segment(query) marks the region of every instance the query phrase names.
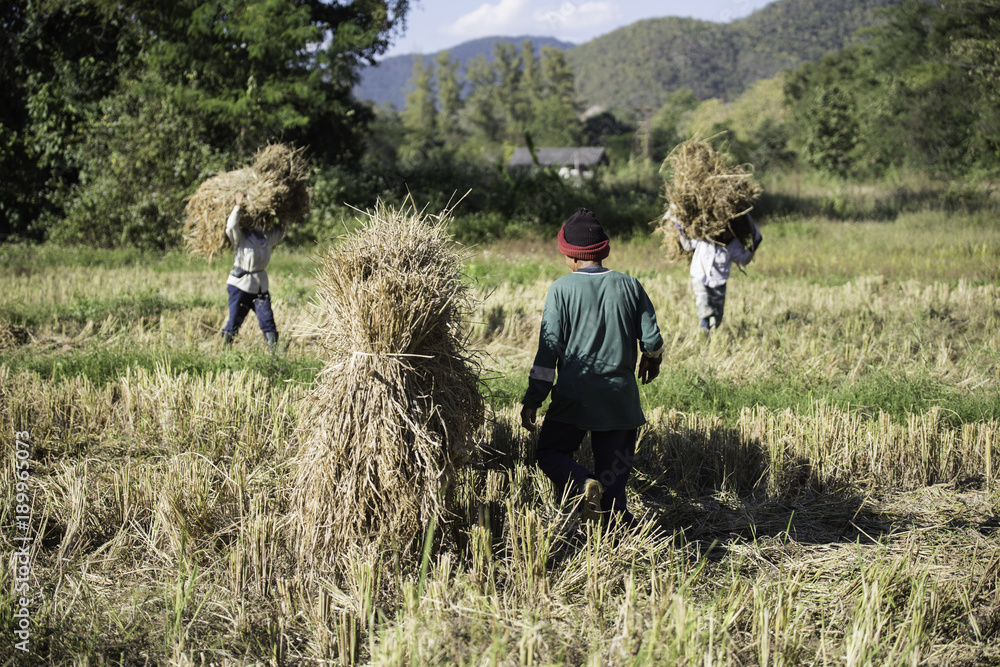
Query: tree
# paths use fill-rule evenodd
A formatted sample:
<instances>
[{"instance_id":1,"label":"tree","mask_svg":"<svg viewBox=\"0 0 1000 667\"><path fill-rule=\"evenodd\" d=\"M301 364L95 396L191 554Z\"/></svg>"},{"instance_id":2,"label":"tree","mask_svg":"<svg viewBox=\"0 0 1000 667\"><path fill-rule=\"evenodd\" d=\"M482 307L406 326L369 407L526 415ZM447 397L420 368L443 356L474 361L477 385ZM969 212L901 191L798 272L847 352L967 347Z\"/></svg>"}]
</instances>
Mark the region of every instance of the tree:
<instances>
[{"instance_id":1,"label":"tree","mask_svg":"<svg viewBox=\"0 0 1000 667\"><path fill-rule=\"evenodd\" d=\"M445 50L439 53L435 60L436 70L437 97L439 106L438 121L438 128L441 135L446 141L458 135L459 131L459 117L463 107L462 95L464 84L459 82L457 72L460 62L452 59L449 51Z\"/></svg>"},{"instance_id":2,"label":"tree","mask_svg":"<svg viewBox=\"0 0 1000 667\"><path fill-rule=\"evenodd\" d=\"M88 122L85 135L74 152L80 166L79 183L65 193L65 213L48 225L48 238L60 242L107 247L124 245L162 249L180 242L179 224L186 200L196 183L227 166L225 157L202 140L205 130L197 118L184 113L169 99L147 101L142 94L153 82L141 82L103 99Z\"/></svg>"},{"instance_id":3,"label":"tree","mask_svg":"<svg viewBox=\"0 0 1000 667\"><path fill-rule=\"evenodd\" d=\"M495 102L498 108L502 110L504 121L506 139L516 142L523 134L525 127L526 95L523 86L523 64L515 46L508 42L497 42L494 46L494 65L496 72Z\"/></svg>"},{"instance_id":4,"label":"tree","mask_svg":"<svg viewBox=\"0 0 1000 667\"><path fill-rule=\"evenodd\" d=\"M848 92L836 86L832 86L821 91L809 117L809 126L810 130L805 139L805 148L808 159L815 166L822 170L844 176L851 172L853 164L853 154L860 140L859 132L854 101Z\"/></svg>"},{"instance_id":5,"label":"tree","mask_svg":"<svg viewBox=\"0 0 1000 667\"><path fill-rule=\"evenodd\" d=\"M97 0L108 6L121 6L152 39L145 48L149 68L155 71L165 88L162 92L174 100L182 111L205 119L213 145L232 145L246 154L273 137L311 146L311 153L333 158L342 151L354 152L359 149L357 127L370 119L365 109L352 99L349 92L357 80L357 65L372 61L388 47L388 37L404 19L409 0L218 0L212 4L197 0Z\"/></svg>"},{"instance_id":6,"label":"tree","mask_svg":"<svg viewBox=\"0 0 1000 667\"><path fill-rule=\"evenodd\" d=\"M403 23L409 0L146 0L14 0L1 14L6 39L2 45L3 108L0 112L0 170L6 175L0 190L0 213L17 234L41 239L70 206L88 202L103 215L94 224L108 226L105 230L71 224L60 226L61 239L161 245L172 238L159 232L181 216L180 201L209 170L241 163L265 142L276 139L308 146L315 161L347 160L360 153L362 133L372 113L350 96L359 65L383 53L393 32ZM149 137L146 123L161 123L179 133L171 142ZM107 177L121 167L127 176L117 188L108 184ZM230 156L223 166L216 161L219 154Z\"/></svg>"},{"instance_id":7,"label":"tree","mask_svg":"<svg viewBox=\"0 0 1000 667\"><path fill-rule=\"evenodd\" d=\"M576 101L575 88L575 78L566 61L564 52L551 46L545 46L542 51L542 57L540 65L541 89L541 97L535 106L534 117L529 125L529 129L537 143L564 146L573 146L579 144L582 133L582 124L578 117L579 111Z\"/></svg>"},{"instance_id":8,"label":"tree","mask_svg":"<svg viewBox=\"0 0 1000 667\"><path fill-rule=\"evenodd\" d=\"M991 55L1000 33L997 0L949 0L940 3L906 0L886 11L884 23L868 31L869 43L848 49L792 73L786 87L796 140L806 159L825 170L854 175L878 174L888 168L898 167L930 173L963 173L972 169L998 167L996 147L1000 141L996 89L982 73L991 72Z\"/></svg>"},{"instance_id":9,"label":"tree","mask_svg":"<svg viewBox=\"0 0 1000 667\"><path fill-rule=\"evenodd\" d=\"M949 16L965 16L964 29L951 33L948 52L960 68L967 73L976 94L973 107L975 134L969 146L979 159L995 165L1000 161L1000 71L1000 3L996 0L947 0L942 5Z\"/></svg>"},{"instance_id":10,"label":"tree","mask_svg":"<svg viewBox=\"0 0 1000 667\"><path fill-rule=\"evenodd\" d=\"M415 56L413 63L413 72L410 82L414 88L407 95L406 109L401 113L404 126L411 132L415 144L423 145L431 141L437 126L437 103L432 82L434 71L433 64L426 64L422 56Z\"/></svg>"},{"instance_id":11,"label":"tree","mask_svg":"<svg viewBox=\"0 0 1000 667\"><path fill-rule=\"evenodd\" d=\"M540 64L538 58L536 58L534 45L531 40L524 40L521 44L520 58L522 65L522 93L518 100L520 107L516 112L517 116L522 119L524 123L529 124L533 121L538 105L543 96L543 83Z\"/></svg>"},{"instance_id":12,"label":"tree","mask_svg":"<svg viewBox=\"0 0 1000 667\"><path fill-rule=\"evenodd\" d=\"M0 40L0 168L0 240L9 233L19 238L42 240L45 235L47 221L59 215L61 193L77 182L80 164L71 157L74 149L84 135L90 107L117 88L119 76L133 72L132 62L138 51L138 36L123 13L101 13L88 1L39 2L12 0L0 14L5 39Z\"/></svg>"},{"instance_id":13,"label":"tree","mask_svg":"<svg viewBox=\"0 0 1000 667\"><path fill-rule=\"evenodd\" d=\"M465 118L471 129L490 142L500 141L504 126L503 110L498 104L496 89L498 82L497 72L482 54L469 61L467 68L467 81L470 87L470 91L465 103Z\"/></svg>"},{"instance_id":14,"label":"tree","mask_svg":"<svg viewBox=\"0 0 1000 667\"><path fill-rule=\"evenodd\" d=\"M555 96L568 105L575 107L576 103L575 74L568 64L565 52L550 46L542 48L541 74L544 88L544 95L549 96Z\"/></svg>"},{"instance_id":15,"label":"tree","mask_svg":"<svg viewBox=\"0 0 1000 667\"><path fill-rule=\"evenodd\" d=\"M542 99L537 105L534 119L528 128L532 135L536 144L548 146L563 146L568 147L580 145L582 128L577 113L555 96L549 96Z\"/></svg>"},{"instance_id":16,"label":"tree","mask_svg":"<svg viewBox=\"0 0 1000 667\"><path fill-rule=\"evenodd\" d=\"M689 89L682 89L673 92L668 96L666 101L654 114L651 120L651 127L650 148L652 160L657 163L662 162L676 145L683 140L679 129L683 117L698 106L698 100Z\"/></svg>"}]
</instances>

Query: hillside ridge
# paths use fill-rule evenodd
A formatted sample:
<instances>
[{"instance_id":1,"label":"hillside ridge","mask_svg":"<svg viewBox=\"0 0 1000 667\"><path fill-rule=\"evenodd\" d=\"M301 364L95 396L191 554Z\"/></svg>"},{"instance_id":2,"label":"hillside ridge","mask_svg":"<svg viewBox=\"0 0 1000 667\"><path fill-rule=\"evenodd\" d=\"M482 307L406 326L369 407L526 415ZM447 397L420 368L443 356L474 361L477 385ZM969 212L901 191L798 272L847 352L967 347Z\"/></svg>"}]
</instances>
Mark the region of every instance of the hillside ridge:
<instances>
[{"instance_id":1,"label":"hillside ridge","mask_svg":"<svg viewBox=\"0 0 1000 667\"><path fill-rule=\"evenodd\" d=\"M517 44L529 38L538 50L547 45L563 48L576 75L577 92L582 106L598 105L616 110L637 111L659 107L673 90L689 89L700 99L736 97L753 83L843 49L858 40L858 30L877 24L878 10L896 4L899 0L776 0L745 17L725 23L671 16L640 20L578 45L540 36L488 37L468 41L446 50L463 65L481 53L492 59L493 45L499 41ZM361 81L355 88L356 96L379 105L389 103L402 110L416 54L391 57L361 72ZM422 56L430 63L438 52Z\"/></svg>"},{"instance_id":2,"label":"hillside ridge","mask_svg":"<svg viewBox=\"0 0 1000 667\"><path fill-rule=\"evenodd\" d=\"M376 65L362 69L360 73L360 81L354 90L355 96L362 100L370 100L377 105L390 104L399 109L404 108L415 58L423 56L425 64L430 64L442 51L448 51L453 59L459 61L462 65L459 70L460 75L464 74L464 66L478 55L485 55L489 61L493 59L494 43L511 43L519 46L524 40L531 40L537 52L547 45L563 50L570 49L577 45L550 37L523 35L513 37L495 36L480 38L464 42L448 49L442 49L431 54L406 54L387 58Z\"/></svg>"}]
</instances>

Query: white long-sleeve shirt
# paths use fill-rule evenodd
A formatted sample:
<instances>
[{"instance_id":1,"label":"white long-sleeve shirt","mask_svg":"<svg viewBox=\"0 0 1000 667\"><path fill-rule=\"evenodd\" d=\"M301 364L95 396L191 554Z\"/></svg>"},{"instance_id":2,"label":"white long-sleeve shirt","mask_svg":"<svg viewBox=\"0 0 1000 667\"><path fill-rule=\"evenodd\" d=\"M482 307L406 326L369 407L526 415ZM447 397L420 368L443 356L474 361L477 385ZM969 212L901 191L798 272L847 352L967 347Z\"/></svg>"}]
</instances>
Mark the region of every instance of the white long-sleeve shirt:
<instances>
[{"instance_id":1,"label":"white long-sleeve shirt","mask_svg":"<svg viewBox=\"0 0 1000 667\"><path fill-rule=\"evenodd\" d=\"M707 286L715 288L725 284L730 276L732 262L742 265L746 265L752 260L754 253L743 246L739 239L735 238L724 245L720 243L714 243L710 241L689 239L681 232L680 241L685 250L694 251L691 262L690 273L692 279L697 279ZM749 214L747 214L753 227L755 237L759 236L759 231Z\"/></svg>"},{"instance_id":2,"label":"white long-sleeve shirt","mask_svg":"<svg viewBox=\"0 0 1000 667\"><path fill-rule=\"evenodd\" d=\"M230 275L227 280L227 285L232 285L245 292L257 294L268 291L268 277L266 271L271 255L271 248L283 239L287 228L272 229L266 232L252 231L248 233L244 232L239 225L239 206L236 205L227 220L226 233L235 250L235 266L248 272L240 278Z\"/></svg>"}]
</instances>

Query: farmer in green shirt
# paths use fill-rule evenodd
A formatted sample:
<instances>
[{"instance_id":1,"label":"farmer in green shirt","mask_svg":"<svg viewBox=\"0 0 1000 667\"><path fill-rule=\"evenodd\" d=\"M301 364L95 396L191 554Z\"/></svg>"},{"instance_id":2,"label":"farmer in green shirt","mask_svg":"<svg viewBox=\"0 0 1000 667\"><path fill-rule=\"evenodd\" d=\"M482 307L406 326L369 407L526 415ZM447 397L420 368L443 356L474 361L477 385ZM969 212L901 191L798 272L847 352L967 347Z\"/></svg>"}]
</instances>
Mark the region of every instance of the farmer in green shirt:
<instances>
[{"instance_id":1,"label":"farmer in green shirt","mask_svg":"<svg viewBox=\"0 0 1000 667\"><path fill-rule=\"evenodd\" d=\"M659 374L663 342L650 300L637 279L601 266L610 249L609 239L593 212L581 208L567 220L558 234L559 248L572 272L552 283L546 298L538 345L521 411L522 426L534 432L537 411L551 391L552 399L537 440L537 464L555 485L558 501L567 492L583 495L583 512L585 519L611 518L632 526L635 520L626 507L626 482L631 471L638 427L645 423L634 373L641 348L638 377L645 385ZM575 461L573 456L589 430L596 469L592 472Z\"/></svg>"}]
</instances>

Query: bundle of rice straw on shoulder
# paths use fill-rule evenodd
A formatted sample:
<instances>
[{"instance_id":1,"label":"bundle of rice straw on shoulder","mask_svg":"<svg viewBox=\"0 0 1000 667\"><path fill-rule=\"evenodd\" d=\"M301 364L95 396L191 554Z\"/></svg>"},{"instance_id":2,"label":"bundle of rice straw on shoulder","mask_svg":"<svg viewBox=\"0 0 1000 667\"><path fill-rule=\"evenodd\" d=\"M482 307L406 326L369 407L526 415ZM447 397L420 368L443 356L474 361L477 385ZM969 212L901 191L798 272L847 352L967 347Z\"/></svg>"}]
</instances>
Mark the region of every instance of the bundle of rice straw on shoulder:
<instances>
[{"instance_id":1,"label":"bundle of rice straw on shoulder","mask_svg":"<svg viewBox=\"0 0 1000 667\"><path fill-rule=\"evenodd\" d=\"M447 212L431 217L413 208L395 209L379 203L359 230L347 236L323 258L318 278L317 298L322 314L318 337L330 360L318 376L302 420L292 504L296 516L292 531L301 563L337 569L345 551L362 543L411 554L433 519L438 524L448 519L449 491L458 467L467 463L475 447L473 435L483 424L485 409L480 390L478 354L467 350L468 318L476 303L462 273L466 253L446 234Z\"/></svg>"},{"instance_id":2,"label":"bundle of rice straw on shoulder","mask_svg":"<svg viewBox=\"0 0 1000 667\"><path fill-rule=\"evenodd\" d=\"M753 230L745 216L750 212L761 193L761 187L753 178L751 165L738 165L729 153L716 151L706 140L690 139L678 145L665 160L664 169L667 173L665 184L665 196L667 206L655 230L664 235L663 244L668 260L675 261L691 254L681 246L677 225L679 225L688 239L722 242L728 233L736 236L748 247L752 246Z\"/></svg>"},{"instance_id":3,"label":"bundle of rice straw on shoulder","mask_svg":"<svg viewBox=\"0 0 1000 667\"><path fill-rule=\"evenodd\" d=\"M308 183L310 168L303 155L304 148L294 149L284 144L277 143L266 146L255 155L254 163L250 166L217 175L203 182L186 205L183 238L190 253L210 259L230 246L225 231L227 219L234 205L236 192L244 193L240 216L240 226L245 229L267 230L297 222L309 214Z\"/></svg>"}]
</instances>

